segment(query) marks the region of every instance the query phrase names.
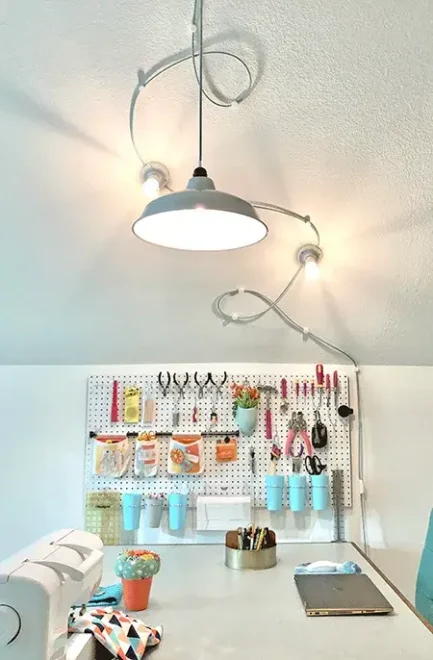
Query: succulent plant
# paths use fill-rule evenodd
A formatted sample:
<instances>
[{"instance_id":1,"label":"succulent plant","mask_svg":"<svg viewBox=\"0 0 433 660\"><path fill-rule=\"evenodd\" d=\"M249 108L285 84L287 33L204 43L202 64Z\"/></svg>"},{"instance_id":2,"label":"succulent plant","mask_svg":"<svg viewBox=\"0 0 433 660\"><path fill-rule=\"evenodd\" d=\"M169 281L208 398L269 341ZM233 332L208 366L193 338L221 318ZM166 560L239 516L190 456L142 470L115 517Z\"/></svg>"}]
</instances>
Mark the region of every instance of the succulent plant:
<instances>
[{"instance_id":1,"label":"succulent plant","mask_svg":"<svg viewBox=\"0 0 433 660\"><path fill-rule=\"evenodd\" d=\"M149 550L124 550L117 558L114 571L117 577L128 580L138 580L155 576L160 571L160 556Z\"/></svg>"}]
</instances>

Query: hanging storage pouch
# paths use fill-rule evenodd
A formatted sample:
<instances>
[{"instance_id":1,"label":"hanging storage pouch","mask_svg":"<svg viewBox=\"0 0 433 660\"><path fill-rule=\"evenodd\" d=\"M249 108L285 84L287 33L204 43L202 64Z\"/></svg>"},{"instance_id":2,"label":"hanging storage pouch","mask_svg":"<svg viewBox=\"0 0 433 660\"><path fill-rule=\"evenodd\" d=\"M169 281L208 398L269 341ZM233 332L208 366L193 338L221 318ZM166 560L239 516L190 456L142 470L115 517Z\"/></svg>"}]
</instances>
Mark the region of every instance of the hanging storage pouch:
<instances>
[{"instance_id":1,"label":"hanging storage pouch","mask_svg":"<svg viewBox=\"0 0 433 660\"><path fill-rule=\"evenodd\" d=\"M179 435L177 434L172 436L169 447L168 458L168 463L167 470L169 474L201 474L204 469L204 447L202 435Z\"/></svg>"},{"instance_id":2,"label":"hanging storage pouch","mask_svg":"<svg viewBox=\"0 0 433 660\"><path fill-rule=\"evenodd\" d=\"M120 478L127 472L131 458L131 447L130 442L127 436L104 435L97 435L94 441L93 464L93 475L98 476Z\"/></svg>"},{"instance_id":3,"label":"hanging storage pouch","mask_svg":"<svg viewBox=\"0 0 433 660\"><path fill-rule=\"evenodd\" d=\"M156 476L158 469L158 447L155 432L141 433L136 440L135 449L134 472L137 477L152 477Z\"/></svg>"}]
</instances>

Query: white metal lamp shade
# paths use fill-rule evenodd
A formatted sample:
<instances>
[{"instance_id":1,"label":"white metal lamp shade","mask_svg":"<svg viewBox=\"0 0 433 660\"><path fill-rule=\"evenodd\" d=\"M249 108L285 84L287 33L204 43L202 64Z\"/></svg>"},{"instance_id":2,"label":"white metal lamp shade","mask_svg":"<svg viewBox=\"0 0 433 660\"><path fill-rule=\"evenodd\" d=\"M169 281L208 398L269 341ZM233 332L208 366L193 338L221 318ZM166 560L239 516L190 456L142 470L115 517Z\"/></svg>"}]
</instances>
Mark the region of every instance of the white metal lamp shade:
<instances>
[{"instance_id":1,"label":"white metal lamp shade","mask_svg":"<svg viewBox=\"0 0 433 660\"><path fill-rule=\"evenodd\" d=\"M215 190L215 186L210 178L203 176L191 178L186 190L162 196L150 202L145 208L142 215L133 225L133 232L139 239L161 246L183 250L202 251L218 251L235 249L255 244L267 236L267 226L259 219L255 210L251 204L235 196Z\"/></svg>"}]
</instances>

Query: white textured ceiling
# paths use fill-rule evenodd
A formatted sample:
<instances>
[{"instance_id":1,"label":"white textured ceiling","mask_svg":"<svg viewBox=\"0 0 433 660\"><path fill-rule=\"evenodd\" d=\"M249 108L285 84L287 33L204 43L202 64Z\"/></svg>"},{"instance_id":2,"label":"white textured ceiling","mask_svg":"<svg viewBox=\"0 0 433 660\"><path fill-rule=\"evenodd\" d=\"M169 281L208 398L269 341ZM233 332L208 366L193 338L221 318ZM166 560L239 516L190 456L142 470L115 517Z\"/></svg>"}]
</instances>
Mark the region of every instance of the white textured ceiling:
<instances>
[{"instance_id":1,"label":"white textured ceiling","mask_svg":"<svg viewBox=\"0 0 433 660\"><path fill-rule=\"evenodd\" d=\"M130 145L127 122L129 101L139 66L147 70L163 59L189 46L192 5L191 0L5 0L0 10L0 115L1 321L0 363L131 363L167 361L312 361L325 356L288 331L272 313L253 326L223 328L210 311L214 296L241 283L275 296L294 271L293 252L311 236L301 223L263 212L270 229L269 239L257 246L226 254L195 255L162 250L139 242L129 230L145 203L137 179L139 164ZM207 39L245 56L259 80L251 98L236 109L221 110L205 104L205 163L219 187L246 197L270 201L310 214L320 229L325 256L321 283L298 282L285 301L284 307L299 321L351 351L364 364L433 364L432 336L433 320L433 4L427 0L411 3L406 0L314 0L206 0L205 22ZM176 187L184 185L196 160L196 89L189 63L165 75L141 95L137 117L137 134L144 157L166 163ZM237 67L216 57L209 66L214 83L227 94L243 87L242 73ZM257 307L236 302L237 311Z\"/></svg>"}]
</instances>

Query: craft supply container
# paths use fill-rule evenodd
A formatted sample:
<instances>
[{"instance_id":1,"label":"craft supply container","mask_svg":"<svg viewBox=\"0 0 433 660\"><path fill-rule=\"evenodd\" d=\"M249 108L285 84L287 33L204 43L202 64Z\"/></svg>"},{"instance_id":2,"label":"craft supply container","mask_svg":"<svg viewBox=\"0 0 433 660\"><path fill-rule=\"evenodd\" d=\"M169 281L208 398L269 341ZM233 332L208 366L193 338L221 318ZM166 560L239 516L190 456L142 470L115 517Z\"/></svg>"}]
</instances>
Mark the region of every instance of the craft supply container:
<instances>
[{"instance_id":1,"label":"craft supply container","mask_svg":"<svg viewBox=\"0 0 433 660\"><path fill-rule=\"evenodd\" d=\"M143 522L143 526L146 528L156 528L160 527L163 509L163 499L146 498L144 503Z\"/></svg>"},{"instance_id":2,"label":"craft supply container","mask_svg":"<svg viewBox=\"0 0 433 660\"><path fill-rule=\"evenodd\" d=\"M281 511L283 503L284 479L284 475L267 475L265 480L266 486L266 492L267 510L272 511Z\"/></svg>"},{"instance_id":3,"label":"craft supply container","mask_svg":"<svg viewBox=\"0 0 433 660\"><path fill-rule=\"evenodd\" d=\"M269 569L275 567L277 563L276 544L275 532L270 531L269 535L273 544L272 546L258 551L251 550L238 550L238 535L237 531L230 531L226 533L225 552L225 564L228 568L238 570L260 570Z\"/></svg>"},{"instance_id":4,"label":"craft supply container","mask_svg":"<svg viewBox=\"0 0 433 660\"><path fill-rule=\"evenodd\" d=\"M250 408L246 408L238 407L236 413L236 420L238 427L242 434L249 437L253 434L257 425L258 417L258 407Z\"/></svg>"},{"instance_id":5,"label":"craft supply container","mask_svg":"<svg viewBox=\"0 0 433 660\"><path fill-rule=\"evenodd\" d=\"M301 474L293 474L288 476L288 492L290 509L295 512L299 512L304 510L306 505L306 491L307 483L306 476Z\"/></svg>"},{"instance_id":6,"label":"craft supply container","mask_svg":"<svg viewBox=\"0 0 433 660\"><path fill-rule=\"evenodd\" d=\"M327 509L329 505L329 476L323 473L319 475L310 475L311 487L311 497L312 507L314 510L321 511Z\"/></svg>"},{"instance_id":7,"label":"craft supply container","mask_svg":"<svg viewBox=\"0 0 433 660\"><path fill-rule=\"evenodd\" d=\"M140 523L142 499L142 493L124 493L122 496L123 518L123 523L125 531L134 531L139 529Z\"/></svg>"},{"instance_id":8,"label":"craft supply container","mask_svg":"<svg viewBox=\"0 0 433 660\"><path fill-rule=\"evenodd\" d=\"M185 527L187 511L187 501L188 497L186 494L178 493L172 493L168 495L168 509L169 529L175 531L183 529Z\"/></svg>"}]
</instances>

